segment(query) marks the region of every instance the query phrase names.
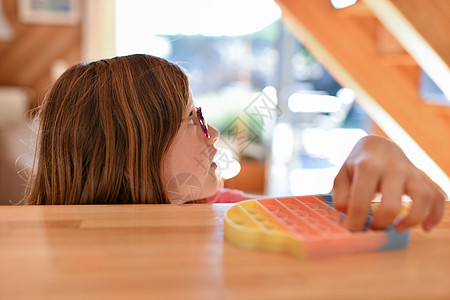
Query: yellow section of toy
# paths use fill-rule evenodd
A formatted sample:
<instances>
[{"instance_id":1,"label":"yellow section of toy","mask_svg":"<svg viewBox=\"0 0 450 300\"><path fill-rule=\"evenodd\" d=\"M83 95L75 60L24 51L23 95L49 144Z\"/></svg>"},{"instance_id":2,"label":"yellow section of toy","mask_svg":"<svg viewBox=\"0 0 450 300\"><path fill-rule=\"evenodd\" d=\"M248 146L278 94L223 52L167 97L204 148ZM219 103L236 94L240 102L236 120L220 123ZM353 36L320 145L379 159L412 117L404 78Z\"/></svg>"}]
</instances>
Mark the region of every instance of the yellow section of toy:
<instances>
[{"instance_id":1,"label":"yellow section of toy","mask_svg":"<svg viewBox=\"0 0 450 300\"><path fill-rule=\"evenodd\" d=\"M225 217L225 234L228 240L234 244L246 249L259 249L274 252L287 252L297 256L303 256L303 250L301 240L295 238L281 222L271 214L269 210L255 200L243 201L227 210Z\"/></svg>"}]
</instances>

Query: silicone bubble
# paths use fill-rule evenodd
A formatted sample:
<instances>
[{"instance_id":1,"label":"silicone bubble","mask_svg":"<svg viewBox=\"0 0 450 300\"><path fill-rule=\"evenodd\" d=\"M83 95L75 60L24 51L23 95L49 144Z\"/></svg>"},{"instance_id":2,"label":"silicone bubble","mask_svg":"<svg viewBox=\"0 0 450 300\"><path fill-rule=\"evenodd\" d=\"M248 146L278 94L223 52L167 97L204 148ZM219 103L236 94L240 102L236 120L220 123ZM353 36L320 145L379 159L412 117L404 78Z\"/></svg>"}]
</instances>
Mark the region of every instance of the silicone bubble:
<instances>
[{"instance_id":1,"label":"silicone bubble","mask_svg":"<svg viewBox=\"0 0 450 300\"><path fill-rule=\"evenodd\" d=\"M319 257L328 255L404 248L409 245L409 230L399 234L392 226L385 230L368 230L361 232L350 232L343 224L346 215L334 209L331 195L318 195L316 196L290 197L248 200L237 203L228 209L225 213L224 227L226 240L237 246L248 249L261 249L274 252L284 252L299 257ZM373 213L372 209L366 223L368 224ZM402 216L407 210L402 207ZM380 204L375 204L377 209Z\"/></svg>"}]
</instances>

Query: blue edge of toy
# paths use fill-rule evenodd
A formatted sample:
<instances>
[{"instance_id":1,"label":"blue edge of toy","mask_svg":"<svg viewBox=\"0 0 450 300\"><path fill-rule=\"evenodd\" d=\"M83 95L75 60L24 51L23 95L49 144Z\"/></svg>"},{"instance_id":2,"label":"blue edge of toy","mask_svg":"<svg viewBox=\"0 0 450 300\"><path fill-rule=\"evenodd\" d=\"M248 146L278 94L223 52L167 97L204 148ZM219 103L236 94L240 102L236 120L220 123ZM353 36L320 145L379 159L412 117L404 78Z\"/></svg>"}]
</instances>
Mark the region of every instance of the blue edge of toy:
<instances>
[{"instance_id":1,"label":"blue edge of toy","mask_svg":"<svg viewBox=\"0 0 450 300\"><path fill-rule=\"evenodd\" d=\"M405 248L409 246L410 235L410 231L409 229L404 232L400 233L396 231L393 225L390 225L385 231L390 241L377 250L381 250L379 251L402 248ZM329 194L325 194L323 195L319 195L327 205L334 208L333 201L333 196ZM365 224L365 230L369 229L369 225L373 217L373 213L371 210ZM342 218L345 218L346 214L340 213Z\"/></svg>"}]
</instances>

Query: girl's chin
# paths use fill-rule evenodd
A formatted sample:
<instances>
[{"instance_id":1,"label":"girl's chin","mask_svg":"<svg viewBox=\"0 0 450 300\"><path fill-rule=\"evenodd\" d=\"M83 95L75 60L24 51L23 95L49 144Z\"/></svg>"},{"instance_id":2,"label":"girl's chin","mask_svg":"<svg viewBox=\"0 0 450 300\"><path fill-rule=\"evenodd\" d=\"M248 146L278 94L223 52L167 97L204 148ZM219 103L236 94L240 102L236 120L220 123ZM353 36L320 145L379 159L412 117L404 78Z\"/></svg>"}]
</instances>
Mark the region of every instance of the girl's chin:
<instances>
[{"instance_id":1,"label":"girl's chin","mask_svg":"<svg viewBox=\"0 0 450 300\"><path fill-rule=\"evenodd\" d=\"M203 197L205 198L210 197L216 194L219 189L219 179L217 175L214 176L216 177L211 177L207 178L206 181L203 186Z\"/></svg>"}]
</instances>

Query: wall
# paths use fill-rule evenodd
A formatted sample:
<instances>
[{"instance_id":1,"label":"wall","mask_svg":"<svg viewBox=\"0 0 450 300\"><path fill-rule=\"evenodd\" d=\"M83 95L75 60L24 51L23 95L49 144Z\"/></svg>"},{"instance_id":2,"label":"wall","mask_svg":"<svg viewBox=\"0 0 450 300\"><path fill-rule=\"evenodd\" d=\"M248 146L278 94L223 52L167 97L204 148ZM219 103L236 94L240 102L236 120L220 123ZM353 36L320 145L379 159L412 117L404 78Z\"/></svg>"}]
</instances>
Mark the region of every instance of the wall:
<instances>
[{"instance_id":1,"label":"wall","mask_svg":"<svg viewBox=\"0 0 450 300\"><path fill-rule=\"evenodd\" d=\"M81 38L82 28L81 24L73 25L57 25L25 24L21 22L18 17L18 1L14 0L3 0L3 11L14 31L14 37L9 41L0 41L0 86L15 86L26 87L30 89L30 99L32 107L38 104L44 93L48 89L52 82L52 68L57 67L63 62L63 65L71 65L80 61L81 57Z\"/></svg>"},{"instance_id":2,"label":"wall","mask_svg":"<svg viewBox=\"0 0 450 300\"><path fill-rule=\"evenodd\" d=\"M14 32L13 36L9 41L0 40L0 177L0 204L13 204L20 203L26 183L26 171L30 168L32 161L32 142L31 137L33 132L24 117L27 109L38 105L42 99L46 91L51 85L55 76L66 67L79 62L81 58L81 48L82 28L81 24L71 25L57 25L25 24L20 21L18 15L18 0L3 0L3 11Z\"/></svg>"}]
</instances>

